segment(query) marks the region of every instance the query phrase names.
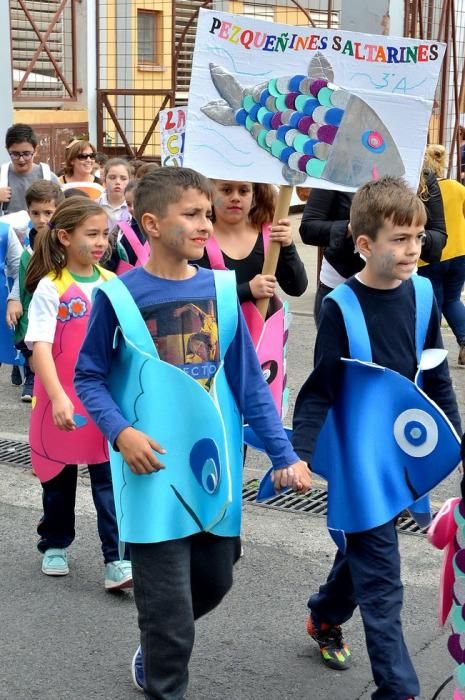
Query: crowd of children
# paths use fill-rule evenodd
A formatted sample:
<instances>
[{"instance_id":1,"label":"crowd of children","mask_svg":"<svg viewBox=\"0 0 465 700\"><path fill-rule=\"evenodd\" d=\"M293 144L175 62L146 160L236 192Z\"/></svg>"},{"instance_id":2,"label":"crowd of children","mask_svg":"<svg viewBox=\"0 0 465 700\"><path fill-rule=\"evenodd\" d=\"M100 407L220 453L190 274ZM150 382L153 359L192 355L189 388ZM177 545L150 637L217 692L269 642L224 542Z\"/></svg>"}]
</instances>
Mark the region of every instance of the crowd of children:
<instances>
[{"instance_id":1,"label":"crowd of children","mask_svg":"<svg viewBox=\"0 0 465 700\"><path fill-rule=\"evenodd\" d=\"M318 327L313 370L299 393L295 407L292 443L283 429L278 403L270 390L271 361L264 367L246 308L263 298L271 299L268 320L280 306L278 287L291 296L302 296L309 283L286 217L273 223L277 192L269 185L230 181L210 181L194 170L132 163L123 158L110 158L96 175L96 151L89 141L72 141L66 150L66 166L60 180L32 161L38 141L29 126L17 125L8 130L6 144L11 161L0 197L5 212L27 212L29 224L21 242L15 232L15 221L0 224L0 273L13 279L5 303L0 351L10 348L23 368L22 400L31 403L30 440L32 467L42 487L43 514L37 527L43 574L60 577L69 573L68 549L75 538L75 505L78 465L87 463L104 561L104 584L107 591L133 587L142 641L131 664L134 682L150 700L184 700L196 620L216 607L232 586L234 564L240 556L241 491L243 458L242 427L246 422L264 446L272 463L272 487L304 493L310 489L312 465L318 463L318 438L336 411L344 411L352 399L344 358L373 362L405 378L406 385L413 387L422 350L442 348L440 321L442 310L454 329L464 365L465 318L459 292L464 281L463 185L437 187L431 163L424 175L424 192L414 193L401 178L387 177L364 185L353 195L313 190L300 227L304 242L326 245L317 300ZM350 667L351 655L340 626L360 607L375 685L374 700L411 700L419 695L419 683L403 637L400 617L403 594L396 529L397 510L361 529L343 528L329 578L308 600L307 630L328 667L342 671ZM423 370L423 391L444 413L457 435L461 435L460 418L446 362L441 356L437 367ZM276 274L261 274L265 255L271 242L281 245ZM416 418L403 438L416 447L422 443L422 427ZM340 435L342 464L352 464L354 444ZM429 283L415 274L421 256L427 264L420 273L431 280L439 305L434 302ZM379 503L394 501L385 484L376 489ZM406 508L421 496L408 481L410 500L396 501ZM158 388L166 398L156 406L147 398ZM456 245L450 244L457 218L461 223ZM351 495L345 492L343 509L350 513ZM452 268L456 278L451 291L447 275ZM281 326L281 351L287 337L287 327ZM422 340L417 320L424 315Z\"/></svg>"}]
</instances>

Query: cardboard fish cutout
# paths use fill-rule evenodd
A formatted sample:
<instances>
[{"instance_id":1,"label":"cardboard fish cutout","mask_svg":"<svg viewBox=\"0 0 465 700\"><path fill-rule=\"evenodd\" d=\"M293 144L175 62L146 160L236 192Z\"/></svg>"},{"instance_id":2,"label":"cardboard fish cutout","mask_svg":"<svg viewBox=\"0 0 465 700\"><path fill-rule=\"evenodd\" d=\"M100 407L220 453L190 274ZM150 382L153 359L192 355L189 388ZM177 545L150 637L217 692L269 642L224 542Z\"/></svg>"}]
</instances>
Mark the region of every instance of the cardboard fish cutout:
<instances>
[{"instance_id":1,"label":"cardboard fish cutout","mask_svg":"<svg viewBox=\"0 0 465 700\"><path fill-rule=\"evenodd\" d=\"M241 417L225 377L223 358L234 336L237 324L237 301L234 273L215 272L221 364L215 375L209 392L183 370L160 359L150 334L130 293L120 279L114 279L99 290L108 296L121 325L115 339L116 355L109 381L112 396L126 417L135 428L153 436L168 452L161 458L166 468L156 473L140 476L131 471L120 454L110 447L110 457L118 525L121 541L147 543L175 539L206 531L222 536L236 536L240 530L242 473L242 432ZM154 388L163 395L154 399Z\"/></svg>"},{"instance_id":2,"label":"cardboard fish cutout","mask_svg":"<svg viewBox=\"0 0 465 700\"><path fill-rule=\"evenodd\" d=\"M200 109L206 116L224 126L240 126L246 128L261 148L283 163L282 175L288 183L294 185L304 182L309 176L326 180L349 187L357 187L368 181L387 175L404 175L405 168L396 145L388 129L373 109L359 97L335 85L331 65L321 53L316 53L308 67L308 74L275 78L252 87L242 87L232 74L220 66L210 63L211 79L222 99L209 103Z\"/></svg>"}]
</instances>

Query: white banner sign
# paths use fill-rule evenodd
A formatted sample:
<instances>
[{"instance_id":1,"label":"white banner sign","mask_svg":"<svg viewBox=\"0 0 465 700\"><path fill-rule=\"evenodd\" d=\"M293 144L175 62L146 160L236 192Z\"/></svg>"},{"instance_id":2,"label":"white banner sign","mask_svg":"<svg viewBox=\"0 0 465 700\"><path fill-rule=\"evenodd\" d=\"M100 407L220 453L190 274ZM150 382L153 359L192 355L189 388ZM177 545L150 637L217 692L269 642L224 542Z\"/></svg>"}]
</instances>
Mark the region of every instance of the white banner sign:
<instances>
[{"instance_id":1,"label":"white banner sign","mask_svg":"<svg viewBox=\"0 0 465 700\"><path fill-rule=\"evenodd\" d=\"M436 86L446 45L437 42L276 24L228 13L200 10L189 97L184 166L196 168L211 178L312 186L329 189L354 190L366 181L388 174L405 177L413 187L417 186Z\"/></svg>"},{"instance_id":2,"label":"white banner sign","mask_svg":"<svg viewBox=\"0 0 465 700\"><path fill-rule=\"evenodd\" d=\"M159 120L161 139L161 166L183 166L183 161L184 145L186 126L186 112L185 108L172 108L160 111Z\"/></svg>"}]
</instances>

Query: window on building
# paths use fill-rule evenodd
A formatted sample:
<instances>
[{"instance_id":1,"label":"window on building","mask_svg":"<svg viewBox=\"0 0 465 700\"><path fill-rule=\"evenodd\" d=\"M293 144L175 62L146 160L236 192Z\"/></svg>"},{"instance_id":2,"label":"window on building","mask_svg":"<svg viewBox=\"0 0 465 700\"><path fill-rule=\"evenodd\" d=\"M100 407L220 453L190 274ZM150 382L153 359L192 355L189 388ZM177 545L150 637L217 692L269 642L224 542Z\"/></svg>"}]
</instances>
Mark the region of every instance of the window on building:
<instances>
[{"instance_id":1,"label":"window on building","mask_svg":"<svg viewBox=\"0 0 465 700\"><path fill-rule=\"evenodd\" d=\"M161 64L161 39L160 35L161 29L161 11L145 10L137 9L137 20L138 64L150 66Z\"/></svg>"}]
</instances>

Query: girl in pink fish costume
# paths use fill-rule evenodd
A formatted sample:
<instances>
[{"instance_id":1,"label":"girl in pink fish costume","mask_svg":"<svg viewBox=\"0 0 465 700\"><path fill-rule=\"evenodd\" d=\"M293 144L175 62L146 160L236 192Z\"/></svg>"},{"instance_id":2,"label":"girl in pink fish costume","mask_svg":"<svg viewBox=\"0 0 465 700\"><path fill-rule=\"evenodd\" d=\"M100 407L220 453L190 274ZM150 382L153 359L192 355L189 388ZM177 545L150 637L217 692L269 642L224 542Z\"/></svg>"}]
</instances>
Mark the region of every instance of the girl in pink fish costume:
<instances>
[{"instance_id":1,"label":"girl in pink fish costume","mask_svg":"<svg viewBox=\"0 0 465 700\"><path fill-rule=\"evenodd\" d=\"M73 384L75 365L87 328L93 290L113 275L97 265L108 246L108 221L104 208L82 197L70 197L57 208L47 228L39 238L26 275L26 289L33 294L29 309L29 323L25 341L33 350L33 361L36 372L30 426L31 459L34 470L42 483L43 493L43 515L38 526L39 541L38 548L43 554L42 572L56 577L69 573L67 549L74 539L75 503L78 464L88 464L92 491L105 565L105 586L107 590L130 587L133 583L130 561L120 561L118 536L107 444L103 435L89 417L75 393Z\"/></svg>"},{"instance_id":2,"label":"girl in pink fish costume","mask_svg":"<svg viewBox=\"0 0 465 700\"><path fill-rule=\"evenodd\" d=\"M290 296L300 296L305 292L308 282L304 266L293 243L290 221L282 218L275 226L269 225L273 218L276 201L276 192L270 185L242 182L217 180L215 184L214 203L214 237L209 239L204 257L198 264L215 269L233 269L236 273L237 289L243 312L266 379L280 414L284 418L287 409L286 368L285 360L288 326L287 305L282 303L276 293L277 284ZM281 249L276 275L263 275L262 271L265 254L270 241L279 241ZM263 320L255 305L256 300L269 297L270 304L267 320Z\"/></svg>"}]
</instances>

